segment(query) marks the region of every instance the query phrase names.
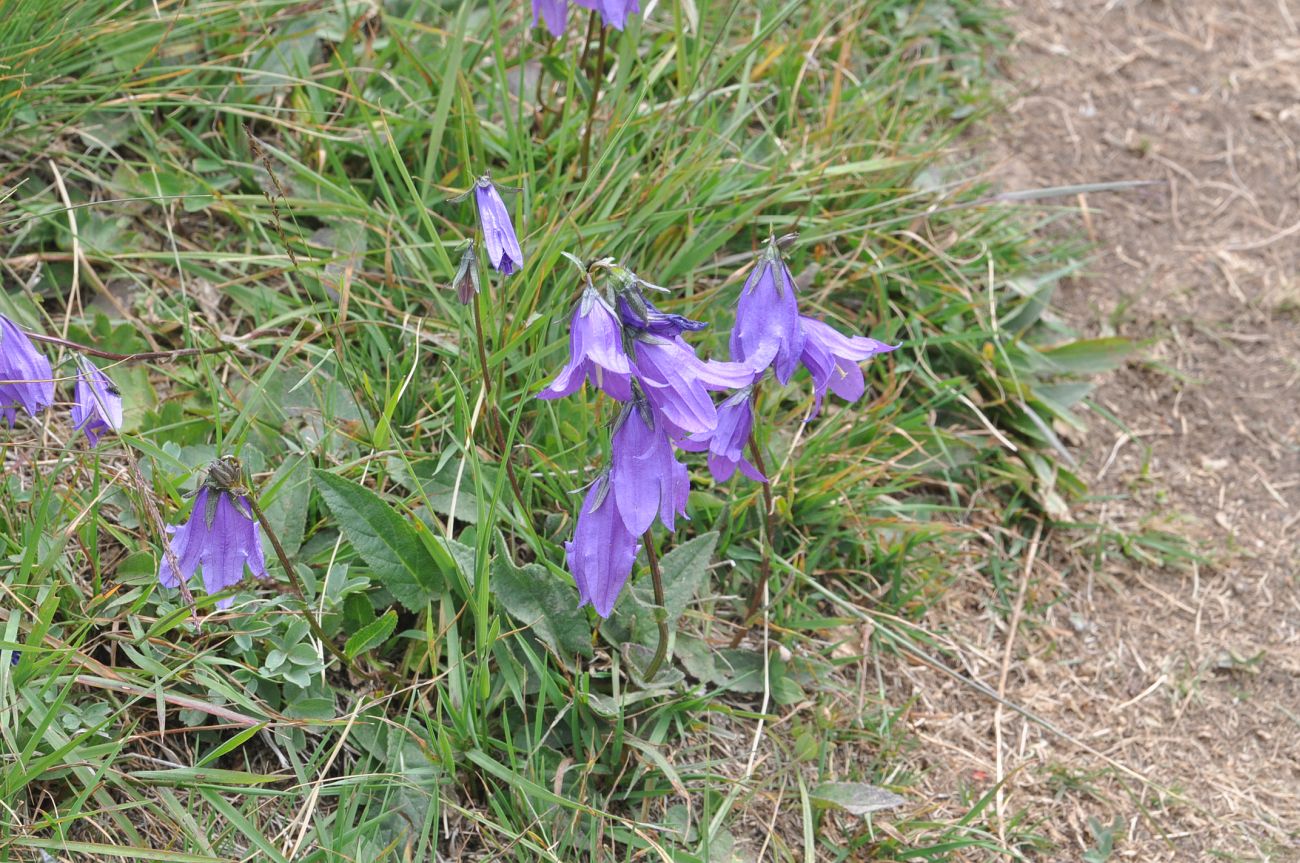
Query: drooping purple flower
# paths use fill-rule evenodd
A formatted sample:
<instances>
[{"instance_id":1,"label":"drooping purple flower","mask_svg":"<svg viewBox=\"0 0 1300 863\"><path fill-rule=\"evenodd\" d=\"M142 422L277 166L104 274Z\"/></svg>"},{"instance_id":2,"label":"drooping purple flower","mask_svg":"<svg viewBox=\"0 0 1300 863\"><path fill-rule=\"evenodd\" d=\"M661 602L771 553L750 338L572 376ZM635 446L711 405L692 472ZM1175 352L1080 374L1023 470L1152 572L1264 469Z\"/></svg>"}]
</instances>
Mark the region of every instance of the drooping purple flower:
<instances>
[{"instance_id":1,"label":"drooping purple flower","mask_svg":"<svg viewBox=\"0 0 1300 863\"><path fill-rule=\"evenodd\" d=\"M540 19L552 35L558 38L563 37L567 24L567 0L532 0L533 20L533 27L537 27Z\"/></svg>"},{"instance_id":2,"label":"drooping purple flower","mask_svg":"<svg viewBox=\"0 0 1300 863\"><path fill-rule=\"evenodd\" d=\"M20 406L32 417L53 403L54 383L52 370L48 359L36 349L29 337L8 318L0 313L0 419L11 425Z\"/></svg>"},{"instance_id":3,"label":"drooping purple flower","mask_svg":"<svg viewBox=\"0 0 1300 863\"><path fill-rule=\"evenodd\" d=\"M183 579L188 581L201 565L204 588L208 594L215 594L240 582L244 578L245 566L255 576L266 579L267 575L258 522L253 518L248 502L242 494L204 484L198 491L189 520L181 526L168 526L171 548L182 570L179 574L174 571L165 553L160 564L159 579L164 587L177 588ZM230 597L217 601L217 608L227 608L233 603Z\"/></svg>"},{"instance_id":4,"label":"drooping purple flower","mask_svg":"<svg viewBox=\"0 0 1300 863\"><path fill-rule=\"evenodd\" d=\"M585 8L600 12L604 24L620 31L624 29L629 15L639 13L640 9L638 0L574 0L575 4Z\"/></svg>"},{"instance_id":5,"label":"drooping purple flower","mask_svg":"<svg viewBox=\"0 0 1300 863\"><path fill-rule=\"evenodd\" d=\"M628 406L620 417L612 437L612 463L610 481L618 510L628 531L638 537L649 529L657 514L668 531L674 531L676 515L685 516L689 489L689 475L685 465L678 462L665 424L657 419L652 408L643 400Z\"/></svg>"},{"instance_id":6,"label":"drooping purple flower","mask_svg":"<svg viewBox=\"0 0 1300 863\"><path fill-rule=\"evenodd\" d=\"M608 476L602 476L588 491L578 516L573 540L565 542L566 559L578 589L580 605L590 603L603 619L609 616L623 587L629 578L639 549L638 535L629 532L618 510L615 495L610 493Z\"/></svg>"},{"instance_id":7,"label":"drooping purple flower","mask_svg":"<svg viewBox=\"0 0 1300 863\"><path fill-rule=\"evenodd\" d=\"M799 322L805 338L800 359L810 372L813 380L816 404L807 419L812 420L820 411L827 388L851 403L861 397L865 390L865 379L859 363L877 354L893 351L901 345L890 345L868 337L844 335L820 320L801 315Z\"/></svg>"},{"instance_id":8,"label":"drooping purple flower","mask_svg":"<svg viewBox=\"0 0 1300 863\"><path fill-rule=\"evenodd\" d=\"M644 333L636 339L634 367L637 378L648 400L674 438L712 431L717 424L717 410L708 392L735 389L749 384L754 378L753 370L739 363L700 360L692 349L680 338L666 339Z\"/></svg>"},{"instance_id":9,"label":"drooping purple flower","mask_svg":"<svg viewBox=\"0 0 1300 863\"><path fill-rule=\"evenodd\" d=\"M719 483L728 481L738 468L745 476L758 482L767 482L766 477L745 457L745 451L754 422L752 394L751 388L745 387L724 400L717 408L718 419L716 427L712 432L694 435L677 442L678 447L689 452L709 452L707 462L712 476Z\"/></svg>"},{"instance_id":10,"label":"drooping purple flower","mask_svg":"<svg viewBox=\"0 0 1300 863\"><path fill-rule=\"evenodd\" d=\"M570 333L570 360L554 380L537 397L544 399L555 399L571 395L588 379L613 398L625 401L631 398L631 365L622 343L622 327L615 312L589 283L572 318Z\"/></svg>"},{"instance_id":11,"label":"drooping purple flower","mask_svg":"<svg viewBox=\"0 0 1300 863\"><path fill-rule=\"evenodd\" d=\"M499 192L489 176L485 175L476 180L474 192L481 229L491 266L507 276L522 267L523 257L511 219Z\"/></svg>"},{"instance_id":12,"label":"drooping purple flower","mask_svg":"<svg viewBox=\"0 0 1300 863\"><path fill-rule=\"evenodd\" d=\"M731 358L748 366L760 375L771 366L779 382L786 385L797 368L804 338L800 328L795 283L783 259L778 242L772 241L764 249L746 281L739 298L735 324L730 340Z\"/></svg>"},{"instance_id":13,"label":"drooping purple flower","mask_svg":"<svg viewBox=\"0 0 1300 863\"><path fill-rule=\"evenodd\" d=\"M644 306L644 312L638 312L625 295L620 295L618 302L620 317L624 324L662 338L674 338L686 331L699 331L709 326L706 322L692 320L681 315L662 312L642 296L638 303Z\"/></svg>"},{"instance_id":14,"label":"drooping purple flower","mask_svg":"<svg viewBox=\"0 0 1300 863\"><path fill-rule=\"evenodd\" d=\"M123 420L122 400L119 392L104 372L83 357L78 357L79 372L74 389L74 402L71 413L74 428L84 431L91 446L97 446L100 436L105 432L120 432Z\"/></svg>"}]
</instances>

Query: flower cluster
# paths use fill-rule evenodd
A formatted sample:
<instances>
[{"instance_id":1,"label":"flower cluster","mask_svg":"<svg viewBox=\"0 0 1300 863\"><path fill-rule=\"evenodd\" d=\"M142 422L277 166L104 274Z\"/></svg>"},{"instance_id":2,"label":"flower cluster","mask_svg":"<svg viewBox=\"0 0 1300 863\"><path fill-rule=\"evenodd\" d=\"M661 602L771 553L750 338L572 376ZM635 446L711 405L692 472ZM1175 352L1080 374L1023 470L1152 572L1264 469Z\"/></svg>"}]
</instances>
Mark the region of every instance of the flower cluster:
<instances>
[{"instance_id":1,"label":"flower cluster","mask_svg":"<svg viewBox=\"0 0 1300 863\"><path fill-rule=\"evenodd\" d=\"M650 284L607 260L588 268L584 292L571 318L569 362L537 396L546 400L570 396L586 382L624 405L612 427L610 464L589 489L577 517L573 539L565 543L566 556L583 604L590 603L601 617L608 617L631 572L643 537L657 519L672 533L678 517L686 517L690 475L675 450L707 452L709 470L718 482L728 481L737 471L759 483L769 480L744 454L753 441L754 393L769 369L780 384L787 384L801 364L811 373L815 398L809 421L819 413L827 388L849 401L858 399L866 388L859 362L896 347L869 338L843 335L822 321L799 314L795 283L775 240L762 251L741 292L730 342L731 361L701 359L682 336L707 324L657 310L641 290ZM601 288L592 278L593 271L604 271ZM716 405L712 392L732 392Z\"/></svg>"},{"instance_id":2,"label":"flower cluster","mask_svg":"<svg viewBox=\"0 0 1300 863\"><path fill-rule=\"evenodd\" d=\"M20 408L32 418L54 403L54 375L49 361L34 345L30 337L8 318L0 313L0 419L11 427ZM89 361L79 357L71 414L74 427L84 432L91 445L96 447L102 433L120 431L123 419L120 395L107 376Z\"/></svg>"}]
</instances>

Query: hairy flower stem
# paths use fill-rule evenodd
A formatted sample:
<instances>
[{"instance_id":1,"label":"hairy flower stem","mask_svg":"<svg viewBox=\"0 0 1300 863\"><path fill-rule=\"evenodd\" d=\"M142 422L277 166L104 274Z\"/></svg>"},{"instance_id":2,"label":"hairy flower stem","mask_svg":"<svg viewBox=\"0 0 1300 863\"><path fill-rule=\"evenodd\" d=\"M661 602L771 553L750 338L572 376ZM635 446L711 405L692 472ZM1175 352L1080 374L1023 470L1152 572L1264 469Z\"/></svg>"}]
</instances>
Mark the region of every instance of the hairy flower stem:
<instances>
[{"instance_id":1,"label":"hairy flower stem","mask_svg":"<svg viewBox=\"0 0 1300 863\"><path fill-rule=\"evenodd\" d=\"M771 573L771 557L776 535L776 515L770 477L755 433L751 430L748 443L748 448L754 465L763 476L768 477L767 481L762 484L765 515L765 533L761 548L760 577L752 591L750 599L740 627L733 636L730 646L736 648L749 632L753 620L759 611Z\"/></svg>"},{"instance_id":2,"label":"hairy flower stem","mask_svg":"<svg viewBox=\"0 0 1300 863\"><path fill-rule=\"evenodd\" d=\"M647 531L643 536L651 576L656 608L655 614L659 638L656 651L643 673L643 679L647 684L655 678L667 654L669 632L666 619L665 596L660 567L652 531Z\"/></svg>"},{"instance_id":3,"label":"hairy flower stem","mask_svg":"<svg viewBox=\"0 0 1300 863\"><path fill-rule=\"evenodd\" d=\"M477 294L473 306L473 311L479 361L483 381L485 405L490 431L505 468L509 482L517 502L523 508L524 500L520 484L516 475L510 454L506 449L506 440L500 422L496 407L491 398L492 382L486 350L481 310L482 294Z\"/></svg>"},{"instance_id":4,"label":"hairy flower stem","mask_svg":"<svg viewBox=\"0 0 1300 863\"><path fill-rule=\"evenodd\" d=\"M254 493L250 493L245 497L257 520L266 534L303 607L303 612L312 633L336 659L349 668L352 664L324 632L312 611L302 583L280 542L259 504Z\"/></svg>"},{"instance_id":5,"label":"hairy flower stem","mask_svg":"<svg viewBox=\"0 0 1300 863\"><path fill-rule=\"evenodd\" d=\"M592 83L592 90L586 125L583 136L580 161L582 178L586 178L589 162L590 142L597 104L604 75L606 48L606 28L601 24L599 35L598 52L596 73ZM594 10L591 14L593 22L597 14Z\"/></svg>"},{"instance_id":6,"label":"hairy flower stem","mask_svg":"<svg viewBox=\"0 0 1300 863\"><path fill-rule=\"evenodd\" d=\"M174 573L181 573L182 569L170 542L166 527L154 499L153 493L141 472L131 445L125 444L121 448L127 458L130 475L152 527L159 538L163 554ZM178 578L178 587L184 602L189 609L192 620L197 620L194 598L184 578Z\"/></svg>"}]
</instances>

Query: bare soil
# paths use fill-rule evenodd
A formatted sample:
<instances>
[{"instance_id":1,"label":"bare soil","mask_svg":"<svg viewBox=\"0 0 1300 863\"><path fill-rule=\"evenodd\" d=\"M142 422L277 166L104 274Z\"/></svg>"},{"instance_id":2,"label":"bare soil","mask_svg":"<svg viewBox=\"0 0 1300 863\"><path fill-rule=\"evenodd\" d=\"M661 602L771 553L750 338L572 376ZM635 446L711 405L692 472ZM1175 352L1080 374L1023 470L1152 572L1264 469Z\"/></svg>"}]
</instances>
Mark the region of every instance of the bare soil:
<instances>
[{"instance_id":1,"label":"bare soil","mask_svg":"<svg viewBox=\"0 0 1300 863\"><path fill-rule=\"evenodd\" d=\"M984 583L973 583L933 611L929 626L950 634L965 671L1057 727L1055 734L923 665L898 664L893 683L917 699L912 725L933 746L924 761L935 805L941 808L1005 782L988 824L1004 843L1030 830L1050 841L1051 849L1015 848L1030 859L1300 861L1300 250L1300 4L1292 0L1024 0L1007 6L1017 40L1006 70L1016 91L990 134L998 184L1017 189L1137 179L1159 181L1142 189L1065 197L1059 229L1088 236L1095 250L1083 275L1063 285L1057 297L1065 321L1083 335L1125 335L1143 342L1140 358L1101 382L1094 398L1122 427L1095 413L1079 457L1095 497L1073 514L1097 530L1048 534L1025 571L1016 610L1009 615ZM1200 559L1174 566L1155 553L1098 553L1106 536L1150 537L1157 528L1187 537Z\"/></svg>"}]
</instances>

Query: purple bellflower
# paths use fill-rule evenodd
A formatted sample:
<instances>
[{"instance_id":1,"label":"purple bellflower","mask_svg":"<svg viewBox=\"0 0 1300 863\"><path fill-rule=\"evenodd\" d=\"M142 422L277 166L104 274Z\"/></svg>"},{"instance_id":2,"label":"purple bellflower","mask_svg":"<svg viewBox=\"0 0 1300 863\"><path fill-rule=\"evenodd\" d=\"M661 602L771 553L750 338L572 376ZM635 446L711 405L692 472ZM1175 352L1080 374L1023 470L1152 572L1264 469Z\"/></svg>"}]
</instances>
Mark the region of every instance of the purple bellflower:
<instances>
[{"instance_id":1,"label":"purple bellflower","mask_svg":"<svg viewBox=\"0 0 1300 863\"><path fill-rule=\"evenodd\" d=\"M617 506L616 495L611 493L609 475L604 475L594 483L588 492L578 516L573 540L565 543L566 559L578 589L580 606L589 603L603 619L611 614L620 592L630 576L639 549L638 536L628 530Z\"/></svg>"},{"instance_id":2,"label":"purple bellflower","mask_svg":"<svg viewBox=\"0 0 1300 863\"><path fill-rule=\"evenodd\" d=\"M800 359L812 375L816 403L807 420L815 418L820 411L827 388L851 403L861 397L865 390L865 379L859 363L875 355L895 350L899 345L890 345L868 337L844 335L820 320L802 316L799 320L805 338Z\"/></svg>"},{"instance_id":3,"label":"purple bellflower","mask_svg":"<svg viewBox=\"0 0 1300 863\"><path fill-rule=\"evenodd\" d=\"M52 370L48 359L36 349L29 337L8 318L0 313L0 419L11 425L20 406L32 417L53 403L54 383Z\"/></svg>"},{"instance_id":4,"label":"purple bellflower","mask_svg":"<svg viewBox=\"0 0 1300 863\"><path fill-rule=\"evenodd\" d=\"M193 577L197 568L202 565L202 579L207 593L215 594L242 581L246 568L259 578L268 578L258 525L246 496L230 487L239 481L241 474L238 462L231 458L224 458L213 463L204 482L197 491L189 520L181 526L168 526L170 545L181 571L174 571L168 555L164 553L158 576L163 587L174 588ZM217 608L227 608L233 603L229 597L217 601Z\"/></svg>"},{"instance_id":5,"label":"purple bellflower","mask_svg":"<svg viewBox=\"0 0 1300 863\"><path fill-rule=\"evenodd\" d=\"M752 391L750 387L744 387L726 399L717 408L717 426L712 432L694 435L678 442L677 446L685 451L696 452L708 451L708 467L715 480L719 483L729 481L737 469L748 478L761 483L766 482L766 477L748 461L744 453L754 422Z\"/></svg>"},{"instance_id":6,"label":"purple bellflower","mask_svg":"<svg viewBox=\"0 0 1300 863\"><path fill-rule=\"evenodd\" d=\"M656 418L654 411L646 401L639 398L625 408L617 423L612 438L612 462L610 481L618 510L627 530L636 537L648 531L657 515L669 531L675 530L676 515L685 516L689 489L689 476L686 466L676 460L673 445L664 423Z\"/></svg>"},{"instance_id":7,"label":"purple bellflower","mask_svg":"<svg viewBox=\"0 0 1300 863\"><path fill-rule=\"evenodd\" d=\"M734 389L748 385L754 379L754 370L739 363L700 360L695 353L680 337L669 339L643 333L635 341L635 373L645 395L673 438L711 432L718 423L717 410L708 392Z\"/></svg>"},{"instance_id":8,"label":"purple bellflower","mask_svg":"<svg viewBox=\"0 0 1300 863\"><path fill-rule=\"evenodd\" d=\"M485 175L477 179L473 190L485 246L491 266L503 274L508 275L515 272L522 266L523 257L509 213L496 186L489 176Z\"/></svg>"},{"instance_id":9,"label":"purple bellflower","mask_svg":"<svg viewBox=\"0 0 1300 863\"><path fill-rule=\"evenodd\" d=\"M540 21L544 22L547 29L554 37L559 38L563 36L567 25L567 0L532 0L533 20L533 27L537 27Z\"/></svg>"},{"instance_id":10,"label":"purple bellflower","mask_svg":"<svg viewBox=\"0 0 1300 863\"><path fill-rule=\"evenodd\" d=\"M599 12L605 25L620 30L624 30L628 16L641 12L638 0L574 0L575 4Z\"/></svg>"},{"instance_id":11,"label":"purple bellflower","mask_svg":"<svg viewBox=\"0 0 1300 863\"><path fill-rule=\"evenodd\" d=\"M614 311L589 281L572 319L570 333L570 360L554 380L537 397L544 399L555 399L567 396L578 390L586 379L615 399L625 401L631 398L631 365L622 343L622 327Z\"/></svg>"},{"instance_id":12,"label":"purple bellflower","mask_svg":"<svg viewBox=\"0 0 1300 863\"><path fill-rule=\"evenodd\" d=\"M761 253L741 292L737 308L735 326L731 334L730 347L732 359L748 366L759 376L770 366L781 384L787 384L797 368L805 337L799 325L799 316L794 280L782 256L779 242L772 239Z\"/></svg>"},{"instance_id":13,"label":"purple bellflower","mask_svg":"<svg viewBox=\"0 0 1300 863\"><path fill-rule=\"evenodd\" d=\"M119 432L123 422L122 400L119 392L104 372L83 357L78 357L79 372L74 389L74 402L71 413L74 428L84 431L91 446L97 446L100 436L106 432Z\"/></svg>"}]
</instances>

